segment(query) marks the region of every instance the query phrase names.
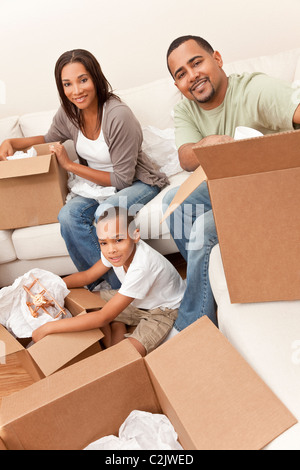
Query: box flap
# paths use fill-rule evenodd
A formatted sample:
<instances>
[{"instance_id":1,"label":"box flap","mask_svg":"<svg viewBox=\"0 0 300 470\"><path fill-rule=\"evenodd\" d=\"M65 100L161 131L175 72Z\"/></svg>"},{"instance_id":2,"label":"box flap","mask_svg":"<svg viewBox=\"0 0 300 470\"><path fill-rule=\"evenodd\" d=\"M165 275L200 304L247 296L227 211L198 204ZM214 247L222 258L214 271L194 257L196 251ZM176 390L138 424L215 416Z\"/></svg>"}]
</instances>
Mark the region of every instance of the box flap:
<instances>
[{"instance_id":1,"label":"box flap","mask_svg":"<svg viewBox=\"0 0 300 470\"><path fill-rule=\"evenodd\" d=\"M0 437L0 451L3 450L7 450L7 448L6 447Z\"/></svg>"},{"instance_id":2,"label":"box flap","mask_svg":"<svg viewBox=\"0 0 300 470\"><path fill-rule=\"evenodd\" d=\"M300 130L297 130L248 139L203 147L196 145L193 149L209 180L257 173L299 167L300 165Z\"/></svg>"},{"instance_id":3,"label":"box flap","mask_svg":"<svg viewBox=\"0 0 300 470\"><path fill-rule=\"evenodd\" d=\"M300 168L290 169L228 179L209 181L209 187L224 269L231 301L233 303L262 302L300 300L300 254L299 245L300 223Z\"/></svg>"},{"instance_id":4,"label":"box flap","mask_svg":"<svg viewBox=\"0 0 300 470\"><path fill-rule=\"evenodd\" d=\"M27 350L45 376L49 376L61 368L95 343L101 340L104 336L100 329L96 329L90 331L78 332L55 334L47 336L37 343L33 345Z\"/></svg>"},{"instance_id":5,"label":"box flap","mask_svg":"<svg viewBox=\"0 0 300 470\"><path fill-rule=\"evenodd\" d=\"M1 167L0 176L0 180L4 179L35 175L47 173L49 172L51 160L51 155L49 154L35 157L15 160L5 161L0 162Z\"/></svg>"},{"instance_id":6,"label":"box flap","mask_svg":"<svg viewBox=\"0 0 300 470\"><path fill-rule=\"evenodd\" d=\"M0 430L1 436L8 449L73 450L85 448L88 444L106 435L117 434L120 426L128 416L130 412L136 409L157 413L161 411L143 360L129 341L125 340L117 345L52 375L25 389L12 396L3 398L0 416Z\"/></svg>"},{"instance_id":7,"label":"box flap","mask_svg":"<svg viewBox=\"0 0 300 470\"><path fill-rule=\"evenodd\" d=\"M0 358L4 357L17 352L20 351L24 350L23 346L8 332L4 326L0 325Z\"/></svg>"},{"instance_id":8,"label":"box flap","mask_svg":"<svg viewBox=\"0 0 300 470\"><path fill-rule=\"evenodd\" d=\"M163 411L172 422L179 436L180 441L185 449L212 450L254 450L261 449L278 436L297 422L295 418L206 316L202 318L148 355L145 360Z\"/></svg>"},{"instance_id":9,"label":"box flap","mask_svg":"<svg viewBox=\"0 0 300 470\"><path fill-rule=\"evenodd\" d=\"M102 299L99 292L95 293L91 292L84 288L78 288L76 289L70 289L70 293L65 300L66 304L66 308L72 310L72 315L79 313L83 310L88 311L101 309L104 306L106 302Z\"/></svg>"},{"instance_id":10,"label":"box flap","mask_svg":"<svg viewBox=\"0 0 300 470\"><path fill-rule=\"evenodd\" d=\"M161 221L161 223L169 217L187 198L191 195L193 191L205 181L208 179L202 167L200 166L193 172L189 178L182 183L169 206L166 211Z\"/></svg>"}]
</instances>

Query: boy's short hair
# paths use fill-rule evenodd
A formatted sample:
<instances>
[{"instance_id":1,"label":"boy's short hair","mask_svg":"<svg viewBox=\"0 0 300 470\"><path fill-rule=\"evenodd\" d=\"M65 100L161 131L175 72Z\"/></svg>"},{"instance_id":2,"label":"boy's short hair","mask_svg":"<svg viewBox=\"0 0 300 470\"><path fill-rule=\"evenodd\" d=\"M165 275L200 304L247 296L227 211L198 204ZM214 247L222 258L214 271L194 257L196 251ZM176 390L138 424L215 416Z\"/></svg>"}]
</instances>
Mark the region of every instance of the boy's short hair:
<instances>
[{"instance_id":1,"label":"boy's short hair","mask_svg":"<svg viewBox=\"0 0 300 470\"><path fill-rule=\"evenodd\" d=\"M135 217L129 214L128 210L126 208L118 206L112 206L108 208L107 208L99 218L97 224L98 224L103 221L109 222L107 221L114 219L121 218L125 221L129 236L134 239L134 232L136 231L137 227L135 221Z\"/></svg>"}]
</instances>

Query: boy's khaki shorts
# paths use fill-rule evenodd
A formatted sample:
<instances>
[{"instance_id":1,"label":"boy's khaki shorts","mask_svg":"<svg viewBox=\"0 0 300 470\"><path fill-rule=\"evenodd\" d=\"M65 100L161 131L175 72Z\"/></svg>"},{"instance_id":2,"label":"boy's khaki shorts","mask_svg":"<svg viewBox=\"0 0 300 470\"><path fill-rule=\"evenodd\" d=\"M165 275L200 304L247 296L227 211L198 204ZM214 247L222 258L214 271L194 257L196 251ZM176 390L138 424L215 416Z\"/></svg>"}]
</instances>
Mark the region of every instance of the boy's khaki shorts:
<instances>
[{"instance_id":1,"label":"boy's khaki shorts","mask_svg":"<svg viewBox=\"0 0 300 470\"><path fill-rule=\"evenodd\" d=\"M127 334L124 336L128 338L130 337L134 338L140 342L145 348L148 354L162 343L172 328L177 317L178 311L177 309L163 309L158 308L151 310L142 310L130 305L120 314L114 320L125 324L129 326L137 326L132 334ZM99 292L104 301L108 301L119 291L113 290L104 290Z\"/></svg>"}]
</instances>

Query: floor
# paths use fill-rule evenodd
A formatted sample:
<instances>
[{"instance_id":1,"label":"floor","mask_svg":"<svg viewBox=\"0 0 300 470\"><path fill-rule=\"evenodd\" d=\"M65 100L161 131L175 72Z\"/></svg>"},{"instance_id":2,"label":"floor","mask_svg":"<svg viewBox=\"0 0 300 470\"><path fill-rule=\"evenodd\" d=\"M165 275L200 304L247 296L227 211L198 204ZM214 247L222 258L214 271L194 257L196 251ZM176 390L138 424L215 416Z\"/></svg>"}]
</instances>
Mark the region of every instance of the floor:
<instances>
[{"instance_id":1,"label":"floor","mask_svg":"<svg viewBox=\"0 0 300 470\"><path fill-rule=\"evenodd\" d=\"M32 384L33 380L29 374L24 370L19 360L18 361L18 356L14 354L5 358L5 362L3 365L4 359L0 360L0 407L2 398L20 390ZM169 260L176 268L182 277L185 278L186 276L186 263L182 256L178 253L176 254L168 255L167 257Z\"/></svg>"}]
</instances>

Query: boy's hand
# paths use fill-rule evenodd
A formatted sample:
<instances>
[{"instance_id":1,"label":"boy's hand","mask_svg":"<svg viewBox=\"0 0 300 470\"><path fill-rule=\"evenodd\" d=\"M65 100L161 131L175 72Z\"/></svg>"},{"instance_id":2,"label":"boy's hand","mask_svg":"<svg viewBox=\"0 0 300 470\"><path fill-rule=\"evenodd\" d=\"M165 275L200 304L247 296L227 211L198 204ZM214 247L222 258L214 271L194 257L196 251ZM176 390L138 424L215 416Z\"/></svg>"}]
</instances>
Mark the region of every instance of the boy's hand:
<instances>
[{"instance_id":1,"label":"boy's hand","mask_svg":"<svg viewBox=\"0 0 300 470\"><path fill-rule=\"evenodd\" d=\"M39 341L49 334L51 333L51 322L49 322L36 329L32 334L32 339L34 342L35 343Z\"/></svg>"}]
</instances>

